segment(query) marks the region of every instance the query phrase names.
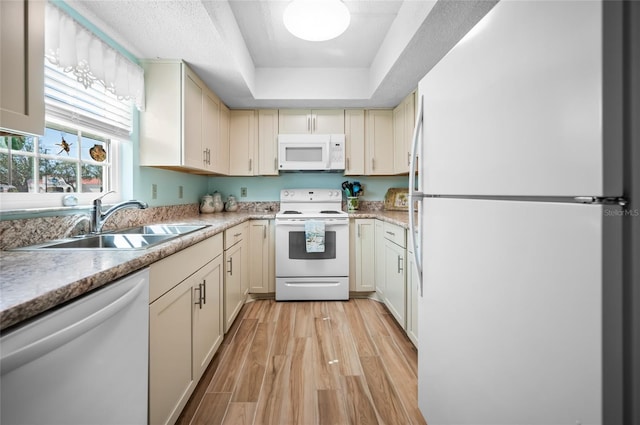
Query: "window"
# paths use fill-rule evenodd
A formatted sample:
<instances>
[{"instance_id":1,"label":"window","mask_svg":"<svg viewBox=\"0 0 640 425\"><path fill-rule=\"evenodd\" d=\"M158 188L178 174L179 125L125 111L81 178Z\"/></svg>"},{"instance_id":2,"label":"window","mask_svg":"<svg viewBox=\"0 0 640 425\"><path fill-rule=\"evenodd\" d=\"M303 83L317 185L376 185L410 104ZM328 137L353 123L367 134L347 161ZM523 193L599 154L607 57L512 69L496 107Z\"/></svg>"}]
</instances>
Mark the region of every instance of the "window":
<instances>
[{"instance_id":1,"label":"window","mask_svg":"<svg viewBox=\"0 0 640 425\"><path fill-rule=\"evenodd\" d=\"M98 193L111 190L111 140L85 132L61 126L50 125L46 129L44 137L14 136L5 136L0 138L0 178L2 192L43 193Z\"/></svg>"}]
</instances>

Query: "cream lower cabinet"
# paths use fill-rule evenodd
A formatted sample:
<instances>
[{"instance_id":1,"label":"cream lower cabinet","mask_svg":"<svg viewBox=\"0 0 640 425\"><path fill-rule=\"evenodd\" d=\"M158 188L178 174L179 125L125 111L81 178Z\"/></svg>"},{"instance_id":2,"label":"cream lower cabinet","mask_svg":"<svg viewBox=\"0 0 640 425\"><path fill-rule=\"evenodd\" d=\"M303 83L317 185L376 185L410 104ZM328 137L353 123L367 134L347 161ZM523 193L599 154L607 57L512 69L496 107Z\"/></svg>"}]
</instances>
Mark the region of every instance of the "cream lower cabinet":
<instances>
[{"instance_id":1,"label":"cream lower cabinet","mask_svg":"<svg viewBox=\"0 0 640 425\"><path fill-rule=\"evenodd\" d=\"M384 229L384 222L380 220L375 220L375 238L374 259L375 263L374 268L375 275L374 279L376 292L381 299L384 299L384 293L386 285L385 270Z\"/></svg>"},{"instance_id":2,"label":"cream lower cabinet","mask_svg":"<svg viewBox=\"0 0 640 425\"><path fill-rule=\"evenodd\" d=\"M384 245L385 281L384 300L386 305L392 314L403 329L406 329L406 246L405 229L399 226L384 222Z\"/></svg>"},{"instance_id":3,"label":"cream lower cabinet","mask_svg":"<svg viewBox=\"0 0 640 425\"><path fill-rule=\"evenodd\" d=\"M223 339L223 321L221 300L222 292L222 233L151 265L150 270L149 343L149 424L174 424Z\"/></svg>"},{"instance_id":4,"label":"cream lower cabinet","mask_svg":"<svg viewBox=\"0 0 640 425\"><path fill-rule=\"evenodd\" d=\"M356 292L371 292L375 291L375 266L374 262L375 256L375 219L356 219L351 222L354 249L353 252L354 256L353 261L354 265L353 270L354 275L352 279L354 284L352 290Z\"/></svg>"},{"instance_id":5,"label":"cream lower cabinet","mask_svg":"<svg viewBox=\"0 0 640 425\"><path fill-rule=\"evenodd\" d=\"M0 4L0 128L21 133L40 135L44 134L45 121L44 116L44 36L45 2L38 0L20 0L6 1L2 0Z\"/></svg>"},{"instance_id":6,"label":"cream lower cabinet","mask_svg":"<svg viewBox=\"0 0 640 425\"><path fill-rule=\"evenodd\" d=\"M249 248L248 255L250 259L249 266L249 293L256 294L272 293L275 292L275 247L274 220L251 220L249 223Z\"/></svg>"},{"instance_id":7,"label":"cream lower cabinet","mask_svg":"<svg viewBox=\"0 0 640 425\"><path fill-rule=\"evenodd\" d=\"M407 259L406 282L406 304L407 308L406 315L406 334L416 347L418 343L418 308L419 286L420 282L417 273L413 256L413 248L409 240L407 242Z\"/></svg>"},{"instance_id":8,"label":"cream lower cabinet","mask_svg":"<svg viewBox=\"0 0 640 425\"><path fill-rule=\"evenodd\" d=\"M224 253L225 270L224 287L224 332L227 332L240 311L246 299L249 283L248 256L249 222L245 222L224 231L224 244L225 248Z\"/></svg>"}]
</instances>

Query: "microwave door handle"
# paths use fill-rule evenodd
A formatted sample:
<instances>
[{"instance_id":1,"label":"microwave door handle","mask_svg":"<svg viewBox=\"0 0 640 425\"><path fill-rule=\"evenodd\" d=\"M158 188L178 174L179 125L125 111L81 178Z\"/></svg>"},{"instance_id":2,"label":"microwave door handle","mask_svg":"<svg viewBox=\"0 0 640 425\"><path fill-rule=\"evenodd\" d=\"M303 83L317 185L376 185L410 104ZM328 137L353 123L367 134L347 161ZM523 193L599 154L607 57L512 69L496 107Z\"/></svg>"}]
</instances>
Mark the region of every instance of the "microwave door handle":
<instances>
[{"instance_id":1,"label":"microwave door handle","mask_svg":"<svg viewBox=\"0 0 640 425\"><path fill-rule=\"evenodd\" d=\"M327 156L326 169L330 169L331 165L331 139L329 138L330 139L326 142Z\"/></svg>"}]
</instances>

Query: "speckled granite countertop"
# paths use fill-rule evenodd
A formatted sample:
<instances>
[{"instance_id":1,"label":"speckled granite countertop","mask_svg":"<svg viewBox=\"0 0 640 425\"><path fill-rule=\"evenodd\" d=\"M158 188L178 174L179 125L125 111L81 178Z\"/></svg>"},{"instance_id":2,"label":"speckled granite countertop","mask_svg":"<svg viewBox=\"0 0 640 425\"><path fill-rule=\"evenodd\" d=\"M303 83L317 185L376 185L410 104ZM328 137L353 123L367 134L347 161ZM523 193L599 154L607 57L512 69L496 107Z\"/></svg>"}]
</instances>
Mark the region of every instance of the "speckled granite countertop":
<instances>
[{"instance_id":1,"label":"speckled granite countertop","mask_svg":"<svg viewBox=\"0 0 640 425\"><path fill-rule=\"evenodd\" d=\"M179 220L179 223L206 224L211 226L198 231L190 233L154 247L142 250L86 251L46 251L0 251L0 331L8 328L121 277L128 275L174 253L197 243L249 219L273 219L276 213L239 212L221 214L201 215ZM359 211L348 215L352 218L378 218L408 228L408 216L407 212L388 211Z\"/></svg>"}]
</instances>

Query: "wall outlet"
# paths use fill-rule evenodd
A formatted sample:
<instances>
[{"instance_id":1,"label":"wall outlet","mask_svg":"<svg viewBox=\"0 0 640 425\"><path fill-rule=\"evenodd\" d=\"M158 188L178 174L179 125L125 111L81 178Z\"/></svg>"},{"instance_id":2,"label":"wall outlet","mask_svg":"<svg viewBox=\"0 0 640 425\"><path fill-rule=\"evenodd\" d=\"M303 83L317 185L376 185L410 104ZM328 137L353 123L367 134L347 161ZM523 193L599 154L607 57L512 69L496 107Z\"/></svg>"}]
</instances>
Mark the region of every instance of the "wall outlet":
<instances>
[{"instance_id":1,"label":"wall outlet","mask_svg":"<svg viewBox=\"0 0 640 425\"><path fill-rule=\"evenodd\" d=\"M157 184L152 184L151 194L151 198L153 199L157 199Z\"/></svg>"},{"instance_id":2,"label":"wall outlet","mask_svg":"<svg viewBox=\"0 0 640 425\"><path fill-rule=\"evenodd\" d=\"M247 188L245 187L241 187L240 194L241 197L247 197Z\"/></svg>"},{"instance_id":3,"label":"wall outlet","mask_svg":"<svg viewBox=\"0 0 640 425\"><path fill-rule=\"evenodd\" d=\"M183 187L181 184L178 189L178 195L179 199L182 199L183 197Z\"/></svg>"}]
</instances>

